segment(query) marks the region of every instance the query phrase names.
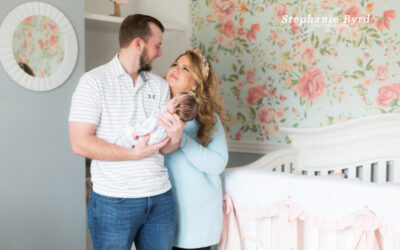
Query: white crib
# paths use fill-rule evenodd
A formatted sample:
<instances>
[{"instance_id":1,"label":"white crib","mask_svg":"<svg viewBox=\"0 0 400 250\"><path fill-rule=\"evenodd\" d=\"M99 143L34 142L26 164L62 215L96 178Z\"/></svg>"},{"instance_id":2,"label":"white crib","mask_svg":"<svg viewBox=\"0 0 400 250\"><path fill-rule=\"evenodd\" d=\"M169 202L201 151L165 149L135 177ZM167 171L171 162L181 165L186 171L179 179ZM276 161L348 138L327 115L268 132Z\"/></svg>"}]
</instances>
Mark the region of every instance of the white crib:
<instances>
[{"instance_id":1,"label":"white crib","mask_svg":"<svg viewBox=\"0 0 400 250\"><path fill-rule=\"evenodd\" d=\"M400 249L400 123L400 114L383 114L353 120L332 126L317 128L282 128L281 131L287 133L292 141L290 148L276 151L267 154L251 164L241 167L227 170L223 175L225 202L225 221L224 236L219 248L232 250L237 249L302 250L340 250L355 249L359 250L380 249L385 250ZM345 179L329 176L338 173L343 174Z\"/></svg>"}]
</instances>

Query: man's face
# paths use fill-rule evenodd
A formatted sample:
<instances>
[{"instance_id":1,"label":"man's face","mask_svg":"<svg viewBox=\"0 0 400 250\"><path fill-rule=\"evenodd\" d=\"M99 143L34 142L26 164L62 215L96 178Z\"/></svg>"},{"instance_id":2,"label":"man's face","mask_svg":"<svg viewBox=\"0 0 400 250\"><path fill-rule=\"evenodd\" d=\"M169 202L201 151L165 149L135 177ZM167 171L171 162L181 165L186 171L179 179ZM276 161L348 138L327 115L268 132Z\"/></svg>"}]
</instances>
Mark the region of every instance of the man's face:
<instances>
[{"instance_id":1,"label":"man's face","mask_svg":"<svg viewBox=\"0 0 400 250\"><path fill-rule=\"evenodd\" d=\"M151 29L152 34L148 39L147 43L146 43L141 55L140 60L140 70L148 71L151 70L152 64L154 60L158 57L161 57L162 53L161 47L162 41L162 32L158 26L153 23L149 23L150 31Z\"/></svg>"}]
</instances>

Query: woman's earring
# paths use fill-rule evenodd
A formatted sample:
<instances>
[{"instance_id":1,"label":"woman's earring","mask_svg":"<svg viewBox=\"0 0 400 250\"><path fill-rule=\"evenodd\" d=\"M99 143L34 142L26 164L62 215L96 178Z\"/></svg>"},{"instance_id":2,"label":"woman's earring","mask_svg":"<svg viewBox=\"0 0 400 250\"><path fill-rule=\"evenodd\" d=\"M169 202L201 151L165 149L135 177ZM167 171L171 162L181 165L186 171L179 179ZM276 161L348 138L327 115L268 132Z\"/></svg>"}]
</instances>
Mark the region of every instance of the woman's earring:
<instances>
[{"instance_id":1,"label":"woman's earring","mask_svg":"<svg viewBox=\"0 0 400 250\"><path fill-rule=\"evenodd\" d=\"M189 92L189 96L190 95L194 97L196 97L196 95L194 91L194 89L193 89Z\"/></svg>"}]
</instances>

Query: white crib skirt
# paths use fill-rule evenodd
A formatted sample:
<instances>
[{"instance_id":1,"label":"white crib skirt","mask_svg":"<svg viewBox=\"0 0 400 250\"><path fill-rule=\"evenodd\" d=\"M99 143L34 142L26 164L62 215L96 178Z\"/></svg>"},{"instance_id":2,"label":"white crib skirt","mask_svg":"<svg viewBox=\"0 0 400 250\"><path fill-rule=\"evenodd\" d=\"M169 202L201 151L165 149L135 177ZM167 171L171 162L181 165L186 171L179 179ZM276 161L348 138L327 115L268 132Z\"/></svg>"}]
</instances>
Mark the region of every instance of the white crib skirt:
<instances>
[{"instance_id":1,"label":"white crib skirt","mask_svg":"<svg viewBox=\"0 0 400 250\"><path fill-rule=\"evenodd\" d=\"M385 250L400 249L400 194L400 186L396 185L365 183L355 180L340 179L336 177L317 177L303 176L252 169L243 168L226 171L223 176L225 199L225 225L220 249L258 249L291 250L376 250L381 249Z\"/></svg>"}]
</instances>

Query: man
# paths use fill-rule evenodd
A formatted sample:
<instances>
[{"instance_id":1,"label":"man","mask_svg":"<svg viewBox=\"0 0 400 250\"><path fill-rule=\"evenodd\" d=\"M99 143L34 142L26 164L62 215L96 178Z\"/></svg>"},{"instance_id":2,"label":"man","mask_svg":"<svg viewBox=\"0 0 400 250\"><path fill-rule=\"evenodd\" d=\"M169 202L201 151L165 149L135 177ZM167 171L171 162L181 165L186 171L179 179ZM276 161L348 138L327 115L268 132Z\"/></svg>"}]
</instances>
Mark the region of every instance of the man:
<instances>
[{"instance_id":1,"label":"man","mask_svg":"<svg viewBox=\"0 0 400 250\"><path fill-rule=\"evenodd\" d=\"M175 230L175 207L167 170L164 165L162 153L168 153L178 149L184 125L176 115L169 117L169 120L159 115L159 121L167 131L168 137L158 144L148 145L149 135L140 143L133 148L123 148L113 144L121 127L128 123L143 120L153 112L165 106L170 97L169 86L162 78L150 72L153 60L161 56L162 35L164 28L160 21L150 16L135 14L127 17L121 25L119 35L120 51L113 60L84 74L81 78L72 99L69 121L69 129L71 146L74 153L91 159L91 175L93 187L88 210L88 221L94 249L130 249L133 241L137 249L172 249Z\"/></svg>"}]
</instances>

